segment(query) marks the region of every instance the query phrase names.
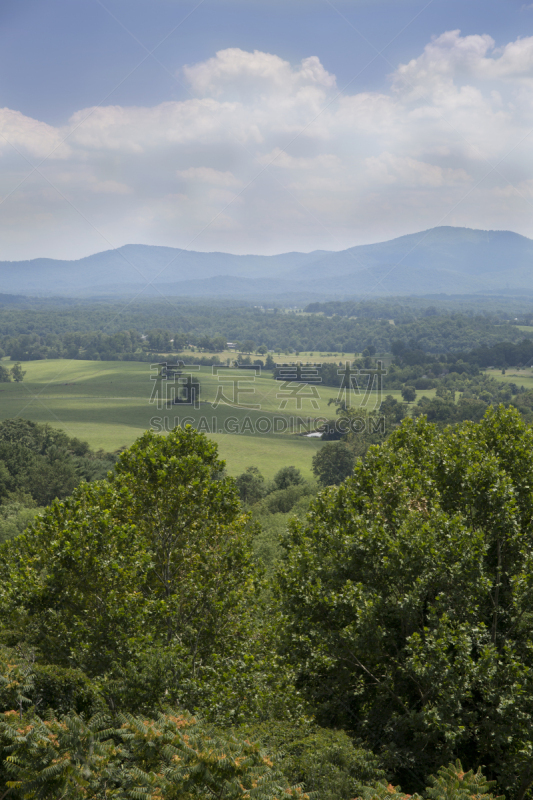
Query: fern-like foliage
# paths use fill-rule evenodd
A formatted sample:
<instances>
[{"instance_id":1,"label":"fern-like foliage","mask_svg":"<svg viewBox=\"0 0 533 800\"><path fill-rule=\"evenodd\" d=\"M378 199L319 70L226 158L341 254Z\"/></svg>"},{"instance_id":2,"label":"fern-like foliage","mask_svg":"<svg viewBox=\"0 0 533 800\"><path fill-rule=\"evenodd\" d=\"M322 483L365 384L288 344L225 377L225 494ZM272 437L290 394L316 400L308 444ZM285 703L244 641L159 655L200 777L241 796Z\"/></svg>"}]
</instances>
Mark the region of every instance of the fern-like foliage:
<instances>
[{"instance_id":1,"label":"fern-like foliage","mask_svg":"<svg viewBox=\"0 0 533 800\"><path fill-rule=\"evenodd\" d=\"M381 781L370 787L364 787L361 793L360 800L424 800L421 796L417 794L410 795L402 792L401 787L393 785L385 781Z\"/></svg>"},{"instance_id":2,"label":"fern-like foliage","mask_svg":"<svg viewBox=\"0 0 533 800\"><path fill-rule=\"evenodd\" d=\"M494 796L491 791L497 783L486 780L479 768L476 772L471 771L465 772L460 761L458 760L453 764L441 767L435 776L431 776L429 780L431 786L426 789L427 800L504 800L503 796Z\"/></svg>"},{"instance_id":3,"label":"fern-like foliage","mask_svg":"<svg viewBox=\"0 0 533 800\"><path fill-rule=\"evenodd\" d=\"M95 716L88 722L73 713L57 719L50 715L42 719L33 714L21 720L17 710L0 715L0 769L5 774L4 785L10 800L79 800L116 798L120 800L192 800L199 798L217 800L305 800L307 796L299 786L290 787L258 745L232 736L215 735L190 715L158 714L154 720L119 714L112 722L105 714Z\"/></svg>"},{"instance_id":4,"label":"fern-like foliage","mask_svg":"<svg viewBox=\"0 0 533 800\"><path fill-rule=\"evenodd\" d=\"M144 720L128 715L120 715L120 750L123 767L122 784L126 797L132 800L162 796L169 800L202 797L218 798L222 800L273 800L280 797L291 798L304 796L300 787L288 787L283 777L257 745L230 735L217 735L198 724L194 718L183 715L175 716L159 714L156 719Z\"/></svg>"},{"instance_id":5,"label":"fern-like foliage","mask_svg":"<svg viewBox=\"0 0 533 800\"><path fill-rule=\"evenodd\" d=\"M0 651L0 706L9 708L16 707L22 717L23 710L32 704L31 696L34 686L34 655L32 651L27 652L20 647L18 653L9 652L3 647Z\"/></svg>"},{"instance_id":6,"label":"fern-like foliage","mask_svg":"<svg viewBox=\"0 0 533 800\"><path fill-rule=\"evenodd\" d=\"M100 716L87 723L75 715L70 715L58 721L50 715L43 719L36 716L20 720L16 711L4 713L4 719L0 724L0 748L3 758L3 768L7 776L6 787L11 790L8 797L38 800L65 797L74 800L85 800L95 787L95 777L105 773L114 753L113 743L106 735L106 719Z\"/></svg>"},{"instance_id":7,"label":"fern-like foliage","mask_svg":"<svg viewBox=\"0 0 533 800\"><path fill-rule=\"evenodd\" d=\"M399 786L395 787L383 781L373 786L364 788L360 796L360 800L504 800L504 796L496 796L491 793L491 789L495 787L495 782L488 781L479 769L475 772L471 770L466 773L461 763L458 759L456 762L440 768L435 776L430 776L429 781L430 785L426 790L423 797L417 794L410 795L403 793Z\"/></svg>"}]
</instances>

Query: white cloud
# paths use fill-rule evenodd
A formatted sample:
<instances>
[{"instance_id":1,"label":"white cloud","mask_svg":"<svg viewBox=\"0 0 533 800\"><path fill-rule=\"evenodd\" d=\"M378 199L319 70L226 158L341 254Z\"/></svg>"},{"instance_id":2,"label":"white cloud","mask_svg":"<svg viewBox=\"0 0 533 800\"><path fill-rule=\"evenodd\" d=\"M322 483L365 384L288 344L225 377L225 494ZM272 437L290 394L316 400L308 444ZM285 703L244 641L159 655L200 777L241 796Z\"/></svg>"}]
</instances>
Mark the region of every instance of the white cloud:
<instances>
[{"instance_id":1,"label":"white cloud","mask_svg":"<svg viewBox=\"0 0 533 800\"><path fill-rule=\"evenodd\" d=\"M291 95L303 88L317 87L329 89L335 87L335 78L326 71L316 56L303 59L298 68L293 68L290 63L274 55L257 51L250 53L234 47L217 52L215 57L196 65L184 67L183 72L193 91L202 96L224 97L233 96L250 98L256 101L260 97L274 94Z\"/></svg>"},{"instance_id":2,"label":"white cloud","mask_svg":"<svg viewBox=\"0 0 533 800\"><path fill-rule=\"evenodd\" d=\"M334 78L314 55L294 65L274 54L230 48L201 63L182 68L192 97L151 107L99 107L77 110L64 126L57 128L9 109L0 110L0 198L4 198L0 219L0 258L21 258L42 255L69 257L133 241L239 252L271 252L289 249L339 248L441 224L510 228L533 236L532 214L533 161L530 142L533 125L533 37L521 38L498 49L487 34L464 36L453 30L434 38L420 53L394 71L388 91L339 93ZM33 174L30 167L50 155Z\"/></svg>"},{"instance_id":3,"label":"white cloud","mask_svg":"<svg viewBox=\"0 0 533 800\"><path fill-rule=\"evenodd\" d=\"M25 116L21 112L2 107L0 111L0 153L10 155L17 154L24 158L27 157L44 158L48 156L52 159L67 158L71 151L68 144L64 143L60 131L47 124Z\"/></svg>"},{"instance_id":4,"label":"white cloud","mask_svg":"<svg viewBox=\"0 0 533 800\"><path fill-rule=\"evenodd\" d=\"M331 154L323 154L312 157L297 157L289 155L287 152L278 147L271 152L259 156L257 160L259 164L268 166L270 165L290 170L335 170L343 165L338 156Z\"/></svg>"},{"instance_id":5,"label":"white cloud","mask_svg":"<svg viewBox=\"0 0 533 800\"><path fill-rule=\"evenodd\" d=\"M413 100L429 94L434 97L458 88L457 83L466 81L484 84L488 81L500 80L531 83L533 79L533 37L520 38L496 50L494 41L489 35L473 35L462 37L459 30L447 32L433 39L425 48L423 54L397 69L393 77L393 87L398 92L406 92Z\"/></svg>"},{"instance_id":6,"label":"white cloud","mask_svg":"<svg viewBox=\"0 0 533 800\"><path fill-rule=\"evenodd\" d=\"M181 178L187 182L208 184L215 186L232 187L238 187L243 184L229 171L222 171L207 167L190 167L185 170L178 170L176 174Z\"/></svg>"},{"instance_id":7,"label":"white cloud","mask_svg":"<svg viewBox=\"0 0 533 800\"><path fill-rule=\"evenodd\" d=\"M377 157L370 157L365 160L368 173L372 180L386 184L399 183L406 187L434 187L451 186L470 182L469 174L463 169L442 168L438 165L422 162L409 157L399 157L387 152Z\"/></svg>"}]
</instances>

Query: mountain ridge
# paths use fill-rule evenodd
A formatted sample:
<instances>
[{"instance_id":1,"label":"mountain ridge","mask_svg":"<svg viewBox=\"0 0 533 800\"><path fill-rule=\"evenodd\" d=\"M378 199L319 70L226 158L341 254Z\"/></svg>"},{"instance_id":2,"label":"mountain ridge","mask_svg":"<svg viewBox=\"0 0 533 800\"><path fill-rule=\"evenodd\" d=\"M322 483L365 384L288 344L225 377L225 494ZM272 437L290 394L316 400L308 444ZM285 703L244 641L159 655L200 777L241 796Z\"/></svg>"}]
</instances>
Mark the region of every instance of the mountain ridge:
<instances>
[{"instance_id":1,"label":"mountain ridge","mask_svg":"<svg viewBox=\"0 0 533 800\"><path fill-rule=\"evenodd\" d=\"M284 294L354 296L418 295L435 293L466 294L533 290L533 240L511 231L489 231L448 226L438 227L369 245L359 245L339 251L316 250L309 253L292 252L273 255L239 255L217 252L209 253L155 245L126 244L116 249L104 251L75 260L39 259L0 262L0 293L39 296L116 296L142 293L149 296L164 293L195 297L210 296L239 297L264 294L266 299Z\"/></svg>"}]
</instances>

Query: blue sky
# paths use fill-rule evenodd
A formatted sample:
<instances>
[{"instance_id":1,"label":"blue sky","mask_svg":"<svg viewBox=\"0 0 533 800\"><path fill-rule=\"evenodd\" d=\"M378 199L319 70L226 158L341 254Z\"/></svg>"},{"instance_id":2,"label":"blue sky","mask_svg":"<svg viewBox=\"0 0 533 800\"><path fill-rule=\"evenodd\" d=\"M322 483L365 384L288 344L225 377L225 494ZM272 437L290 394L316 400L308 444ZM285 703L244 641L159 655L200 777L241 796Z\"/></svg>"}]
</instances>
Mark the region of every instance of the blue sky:
<instances>
[{"instance_id":1,"label":"blue sky","mask_svg":"<svg viewBox=\"0 0 533 800\"><path fill-rule=\"evenodd\" d=\"M0 258L77 257L132 241L232 252L277 252L288 249L336 249L444 224L507 228L532 236L533 169L529 131L533 124L533 6L512 0L421 0L287 0L281 2L206 0L3 0L0 12L0 62L3 116L0 120Z\"/></svg>"},{"instance_id":2,"label":"blue sky","mask_svg":"<svg viewBox=\"0 0 533 800\"><path fill-rule=\"evenodd\" d=\"M459 28L463 35L489 33L499 46L519 37L533 35L533 7L517 0L374 0L329 3L325 0L243 0L237 3L214 0L107 0L101 4L94 0L3 0L0 15L0 67L2 76L2 104L52 124L60 124L76 110L102 102L129 105L153 105L166 100L183 98L187 93L170 75L186 64L202 61L228 46L274 53L292 62L317 54L326 69L336 75L340 87L352 81L358 89L382 89L393 67L420 52L433 35ZM146 55L143 45L156 56L140 63Z\"/></svg>"}]
</instances>

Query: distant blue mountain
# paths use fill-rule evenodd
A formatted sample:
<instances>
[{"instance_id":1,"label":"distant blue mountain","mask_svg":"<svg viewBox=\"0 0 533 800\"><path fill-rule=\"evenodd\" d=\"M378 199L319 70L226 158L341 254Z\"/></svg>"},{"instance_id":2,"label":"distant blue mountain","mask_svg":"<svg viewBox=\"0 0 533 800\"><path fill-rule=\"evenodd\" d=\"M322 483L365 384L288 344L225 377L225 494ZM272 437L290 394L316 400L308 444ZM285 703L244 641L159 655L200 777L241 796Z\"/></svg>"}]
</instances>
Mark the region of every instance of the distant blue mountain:
<instances>
[{"instance_id":1,"label":"distant blue mountain","mask_svg":"<svg viewBox=\"0 0 533 800\"><path fill-rule=\"evenodd\" d=\"M141 293L145 296L173 295L203 297L260 297L265 298L328 296L364 296L497 293L533 293L533 240L509 231L487 231L450 227L440 227L385 242L354 247L338 252L318 251L267 256L206 253L146 245L128 245L73 261L47 259L13 262L0 262L0 293L40 296L98 296L117 297Z\"/></svg>"}]
</instances>

